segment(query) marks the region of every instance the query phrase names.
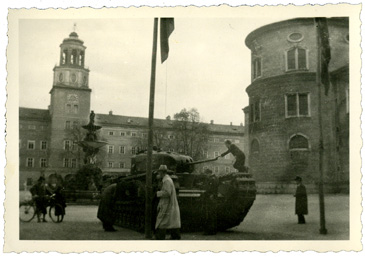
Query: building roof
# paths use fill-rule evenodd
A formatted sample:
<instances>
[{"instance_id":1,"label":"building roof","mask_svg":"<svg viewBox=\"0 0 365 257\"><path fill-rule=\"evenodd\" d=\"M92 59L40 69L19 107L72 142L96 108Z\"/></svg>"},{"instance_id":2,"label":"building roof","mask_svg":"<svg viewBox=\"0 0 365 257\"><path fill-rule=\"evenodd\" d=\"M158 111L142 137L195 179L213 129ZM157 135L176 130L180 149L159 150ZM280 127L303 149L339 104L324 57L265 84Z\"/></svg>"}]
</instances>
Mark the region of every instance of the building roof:
<instances>
[{"instance_id":1,"label":"building roof","mask_svg":"<svg viewBox=\"0 0 365 257\"><path fill-rule=\"evenodd\" d=\"M50 115L49 110L45 109L40 109L30 108L20 107L19 110L19 118L22 119L27 119L43 121L49 121L51 120L51 116Z\"/></svg>"},{"instance_id":2,"label":"building roof","mask_svg":"<svg viewBox=\"0 0 365 257\"><path fill-rule=\"evenodd\" d=\"M277 22L262 26L254 30L250 33L248 35L245 40L245 43L247 47L251 49L252 47L252 43L254 39L260 36L265 33L280 29L281 28L291 26L298 26L304 25L313 26L314 29L314 17L307 17L305 18L298 18L285 20ZM327 19L328 23L329 26L334 25L339 26L343 26L348 27L349 25L349 18L347 17L332 17L334 18L329 18Z\"/></svg>"},{"instance_id":3,"label":"building roof","mask_svg":"<svg viewBox=\"0 0 365 257\"><path fill-rule=\"evenodd\" d=\"M96 114L95 123L102 126L116 126L120 127L125 126L137 127L141 127L148 128L148 118L137 117L127 116L108 114ZM206 123L210 131L216 133L244 133L244 126L231 125L215 124ZM174 120L158 119L154 119L154 126L158 128L162 128L167 129L172 128Z\"/></svg>"}]
</instances>

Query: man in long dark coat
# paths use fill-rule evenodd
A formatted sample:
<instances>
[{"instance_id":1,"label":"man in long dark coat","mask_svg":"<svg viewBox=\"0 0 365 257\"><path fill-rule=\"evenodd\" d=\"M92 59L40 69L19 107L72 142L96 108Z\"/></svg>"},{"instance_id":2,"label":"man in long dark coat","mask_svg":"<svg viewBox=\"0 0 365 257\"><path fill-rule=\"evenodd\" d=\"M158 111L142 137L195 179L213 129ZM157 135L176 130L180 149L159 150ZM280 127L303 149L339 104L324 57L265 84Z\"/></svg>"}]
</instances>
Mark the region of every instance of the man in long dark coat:
<instances>
[{"instance_id":1,"label":"man in long dark coat","mask_svg":"<svg viewBox=\"0 0 365 257\"><path fill-rule=\"evenodd\" d=\"M304 215L307 215L308 213L308 205L306 189L302 182L302 178L298 176L295 179L297 186L296 192L294 196L296 197L295 206L295 214L298 215L298 224L306 224Z\"/></svg>"},{"instance_id":2,"label":"man in long dark coat","mask_svg":"<svg viewBox=\"0 0 365 257\"><path fill-rule=\"evenodd\" d=\"M229 140L227 140L226 139L225 144L228 149L228 150L220 155L222 157L223 157L228 154L231 153L236 159L235 163L232 166L240 172L247 172L247 170L245 166L245 154L234 144Z\"/></svg>"},{"instance_id":3,"label":"man in long dark coat","mask_svg":"<svg viewBox=\"0 0 365 257\"><path fill-rule=\"evenodd\" d=\"M117 185L118 184L114 183L109 186L102 192L98 210L97 215L98 218L102 221L104 230L107 232L111 232L116 231L113 226L114 223L116 218L115 215L114 211L115 203L115 197Z\"/></svg>"},{"instance_id":4,"label":"man in long dark coat","mask_svg":"<svg viewBox=\"0 0 365 257\"><path fill-rule=\"evenodd\" d=\"M38 222L41 222L41 213L43 216L42 222L47 222L46 218L45 217L47 213L47 200L50 194L45 185L45 179L42 175L38 180L37 182L30 190L31 193L36 205L36 211Z\"/></svg>"}]
</instances>

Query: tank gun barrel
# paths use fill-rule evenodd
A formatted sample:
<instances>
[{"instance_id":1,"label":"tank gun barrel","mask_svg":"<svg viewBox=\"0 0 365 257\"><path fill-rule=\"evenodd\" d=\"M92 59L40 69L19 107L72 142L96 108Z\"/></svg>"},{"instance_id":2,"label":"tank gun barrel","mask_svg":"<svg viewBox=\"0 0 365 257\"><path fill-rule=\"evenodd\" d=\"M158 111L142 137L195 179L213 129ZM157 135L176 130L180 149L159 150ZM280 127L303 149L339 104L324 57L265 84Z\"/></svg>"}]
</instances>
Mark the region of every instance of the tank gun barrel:
<instances>
[{"instance_id":1,"label":"tank gun barrel","mask_svg":"<svg viewBox=\"0 0 365 257\"><path fill-rule=\"evenodd\" d=\"M191 165L203 163L210 162L218 160L219 157L217 157L215 158L209 159L196 161L188 163L185 164L187 165Z\"/></svg>"}]
</instances>

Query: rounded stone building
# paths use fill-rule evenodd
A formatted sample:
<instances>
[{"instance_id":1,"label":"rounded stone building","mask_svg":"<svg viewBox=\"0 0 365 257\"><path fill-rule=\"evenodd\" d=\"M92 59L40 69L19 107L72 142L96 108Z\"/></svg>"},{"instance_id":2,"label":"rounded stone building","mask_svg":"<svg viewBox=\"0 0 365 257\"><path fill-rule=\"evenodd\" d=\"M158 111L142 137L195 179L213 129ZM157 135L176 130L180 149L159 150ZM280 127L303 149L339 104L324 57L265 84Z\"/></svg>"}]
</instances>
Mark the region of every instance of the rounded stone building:
<instances>
[{"instance_id":1,"label":"rounded stone building","mask_svg":"<svg viewBox=\"0 0 365 257\"><path fill-rule=\"evenodd\" d=\"M259 191L266 192L282 192L291 191L294 177L298 175L303 177L304 182L314 189L319 177L319 110L322 114L324 149L324 164L323 168L327 189L339 189L348 188L348 178L349 146L348 142L349 120L348 100L349 80L348 72L349 60L349 23L348 18L327 18L331 56L329 66L331 85L327 96L322 87L322 109L318 109L318 86L316 81L317 61L317 33L314 18L299 18L270 24L257 29L248 35L245 42L252 54L251 84L247 87L246 91L249 97L249 106L244 109L246 117L246 141L249 151L248 164L258 183Z\"/></svg>"}]
</instances>

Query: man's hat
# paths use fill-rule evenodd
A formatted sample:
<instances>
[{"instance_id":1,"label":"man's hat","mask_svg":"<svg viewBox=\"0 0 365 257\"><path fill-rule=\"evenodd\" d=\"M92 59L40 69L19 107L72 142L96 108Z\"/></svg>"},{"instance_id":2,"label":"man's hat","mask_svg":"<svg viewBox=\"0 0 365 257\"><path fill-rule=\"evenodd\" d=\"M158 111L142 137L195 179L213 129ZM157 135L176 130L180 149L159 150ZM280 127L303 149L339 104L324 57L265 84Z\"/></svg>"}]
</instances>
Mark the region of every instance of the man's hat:
<instances>
[{"instance_id":1,"label":"man's hat","mask_svg":"<svg viewBox=\"0 0 365 257\"><path fill-rule=\"evenodd\" d=\"M302 178L298 176L296 176L295 179L295 181L302 181Z\"/></svg>"},{"instance_id":2,"label":"man's hat","mask_svg":"<svg viewBox=\"0 0 365 257\"><path fill-rule=\"evenodd\" d=\"M167 172L168 170L166 165L160 165L159 169L157 170L160 171Z\"/></svg>"}]
</instances>

